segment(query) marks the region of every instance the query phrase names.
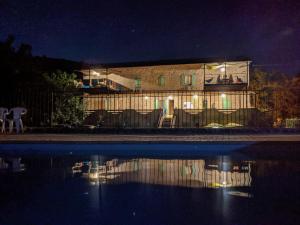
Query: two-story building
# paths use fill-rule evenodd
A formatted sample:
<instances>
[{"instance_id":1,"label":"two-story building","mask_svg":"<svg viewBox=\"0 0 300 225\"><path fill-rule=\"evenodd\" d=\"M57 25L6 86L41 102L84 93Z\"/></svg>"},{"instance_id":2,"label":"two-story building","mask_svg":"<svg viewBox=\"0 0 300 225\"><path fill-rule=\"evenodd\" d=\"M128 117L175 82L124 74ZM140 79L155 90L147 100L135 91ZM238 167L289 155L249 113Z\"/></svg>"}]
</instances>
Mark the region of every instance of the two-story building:
<instances>
[{"instance_id":1,"label":"two-story building","mask_svg":"<svg viewBox=\"0 0 300 225\"><path fill-rule=\"evenodd\" d=\"M113 64L94 66L82 70L83 76L84 100L87 112L91 114L87 119L88 123L104 127L186 127L226 127L243 126L250 121L247 115L254 107L255 96L248 91L249 81L249 67L250 63L249 59L221 60L206 60L182 60L136 63Z\"/></svg>"}]
</instances>

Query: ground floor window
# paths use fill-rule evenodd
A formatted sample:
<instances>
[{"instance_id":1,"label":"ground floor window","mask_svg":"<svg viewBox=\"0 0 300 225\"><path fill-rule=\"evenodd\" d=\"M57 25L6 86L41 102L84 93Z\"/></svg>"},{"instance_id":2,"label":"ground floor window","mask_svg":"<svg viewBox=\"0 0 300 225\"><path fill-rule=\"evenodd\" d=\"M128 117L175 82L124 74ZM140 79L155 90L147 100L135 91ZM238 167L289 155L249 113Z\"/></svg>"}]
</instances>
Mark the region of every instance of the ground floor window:
<instances>
[{"instance_id":1,"label":"ground floor window","mask_svg":"<svg viewBox=\"0 0 300 225\"><path fill-rule=\"evenodd\" d=\"M191 102L184 102L183 105L183 109L193 109L194 107L193 108L193 103Z\"/></svg>"}]
</instances>

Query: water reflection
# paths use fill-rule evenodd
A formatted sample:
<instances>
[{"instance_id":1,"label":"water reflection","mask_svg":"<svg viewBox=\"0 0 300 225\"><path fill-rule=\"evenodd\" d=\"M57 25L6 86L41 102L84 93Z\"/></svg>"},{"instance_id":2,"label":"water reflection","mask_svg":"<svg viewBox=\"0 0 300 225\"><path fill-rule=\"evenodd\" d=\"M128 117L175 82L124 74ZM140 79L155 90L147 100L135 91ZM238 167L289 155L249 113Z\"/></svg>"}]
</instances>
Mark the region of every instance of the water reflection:
<instances>
[{"instance_id":1,"label":"water reflection","mask_svg":"<svg viewBox=\"0 0 300 225\"><path fill-rule=\"evenodd\" d=\"M230 187L246 187L251 185L251 166L252 162L246 161L235 162L224 156L216 159L151 159L147 158L121 159L114 158L114 159L103 161L100 156L92 156L93 160L77 162L73 165L72 170L74 175L80 175L89 179L93 184L96 183L127 183L134 182L139 183L190 187L207 187L211 188Z\"/></svg>"},{"instance_id":2,"label":"water reflection","mask_svg":"<svg viewBox=\"0 0 300 225\"><path fill-rule=\"evenodd\" d=\"M228 225L237 224L293 224L300 219L299 205L300 164L298 160L270 159L250 159L245 155L184 158L155 158L122 156L118 157L105 155L13 155L0 155L0 224L14 225L19 224L72 224L76 225L89 224L128 224L132 225L153 224L224 224Z\"/></svg>"},{"instance_id":3,"label":"water reflection","mask_svg":"<svg viewBox=\"0 0 300 225\"><path fill-rule=\"evenodd\" d=\"M25 166L24 163L21 163L21 158L19 157L4 157L6 158L0 157L0 171L8 171L17 172L21 172L25 170Z\"/></svg>"}]
</instances>

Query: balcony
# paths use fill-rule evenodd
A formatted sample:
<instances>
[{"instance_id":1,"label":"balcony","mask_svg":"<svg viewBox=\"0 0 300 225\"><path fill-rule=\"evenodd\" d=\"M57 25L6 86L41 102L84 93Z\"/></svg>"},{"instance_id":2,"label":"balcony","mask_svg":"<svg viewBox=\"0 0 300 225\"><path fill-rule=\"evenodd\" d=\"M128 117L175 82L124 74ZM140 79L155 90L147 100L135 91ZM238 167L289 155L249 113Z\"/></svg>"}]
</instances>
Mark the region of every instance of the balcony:
<instances>
[{"instance_id":1,"label":"balcony","mask_svg":"<svg viewBox=\"0 0 300 225\"><path fill-rule=\"evenodd\" d=\"M210 90L220 91L241 90L246 89L248 85L249 69L249 62L227 62L223 63L216 63L206 64L204 67L204 90Z\"/></svg>"},{"instance_id":2,"label":"balcony","mask_svg":"<svg viewBox=\"0 0 300 225\"><path fill-rule=\"evenodd\" d=\"M247 76L242 74L238 74L240 75L228 75L230 76L225 75L221 76L222 75L206 75L205 78L204 82L204 86L206 90L232 90L241 90L246 88L248 84L247 80Z\"/></svg>"}]
</instances>

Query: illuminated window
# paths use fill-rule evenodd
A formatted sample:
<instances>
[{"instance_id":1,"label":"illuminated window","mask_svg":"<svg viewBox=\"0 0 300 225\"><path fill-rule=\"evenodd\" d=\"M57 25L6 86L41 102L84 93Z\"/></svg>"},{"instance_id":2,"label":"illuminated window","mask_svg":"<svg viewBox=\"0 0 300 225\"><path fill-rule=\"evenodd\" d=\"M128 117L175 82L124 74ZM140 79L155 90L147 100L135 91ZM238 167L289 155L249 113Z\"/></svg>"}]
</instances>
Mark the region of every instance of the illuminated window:
<instances>
[{"instance_id":1,"label":"illuminated window","mask_svg":"<svg viewBox=\"0 0 300 225\"><path fill-rule=\"evenodd\" d=\"M189 102L184 102L183 105L183 109L193 109L194 107L193 108L193 103Z\"/></svg>"},{"instance_id":2,"label":"illuminated window","mask_svg":"<svg viewBox=\"0 0 300 225\"><path fill-rule=\"evenodd\" d=\"M184 84L187 85L192 85L192 75L185 75L184 78Z\"/></svg>"},{"instance_id":3,"label":"illuminated window","mask_svg":"<svg viewBox=\"0 0 300 225\"><path fill-rule=\"evenodd\" d=\"M182 74L181 77L181 85L184 86L192 86L196 85L196 74L194 73L192 74L186 74L188 75Z\"/></svg>"}]
</instances>

